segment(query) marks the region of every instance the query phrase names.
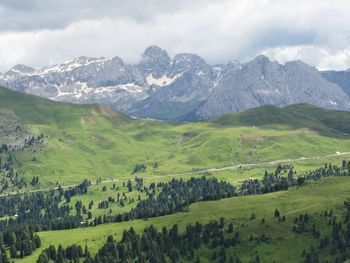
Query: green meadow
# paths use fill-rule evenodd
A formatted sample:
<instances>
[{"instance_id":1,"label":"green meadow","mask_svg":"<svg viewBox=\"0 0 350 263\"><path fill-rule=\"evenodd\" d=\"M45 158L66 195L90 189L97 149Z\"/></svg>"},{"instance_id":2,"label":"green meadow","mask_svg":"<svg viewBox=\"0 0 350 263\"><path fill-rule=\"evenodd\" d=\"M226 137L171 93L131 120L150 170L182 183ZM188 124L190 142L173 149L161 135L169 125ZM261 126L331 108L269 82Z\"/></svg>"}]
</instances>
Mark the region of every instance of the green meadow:
<instances>
[{"instance_id":1,"label":"green meadow","mask_svg":"<svg viewBox=\"0 0 350 263\"><path fill-rule=\"evenodd\" d=\"M273 240L268 243L244 243L231 249L233 254L240 255L241 259L247 262L255 257L255 250L259 253L263 262L298 262L302 261L301 254L303 250L313 245L317 246L319 241L310 234L297 234L292 231L294 218L307 212L323 236L331 231L327 224L327 219L321 218L325 210L333 209L338 216L342 217L342 203L350 197L350 178L325 178L318 182L309 183L301 187L295 187L285 191L256 196L236 197L215 201L195 203L189 207L188 211L166 216L144 220L137 220L128 222L105 224L100 226L58 231L40 232L39 235L45 248L50 244L56 245L61 244L65 246L73 244L88 245L91 252L96 253L106 240L108 235L114 235L117 239L121 237L123 230L132 227L140 234L145 227L153 224L159 230L164 226L170 227L175 224L179 225L180 231L184 231L186 225L193 224L197 221L204 223L224 217L227 224L232 221L235 228L240 234L244 240L248 241L250 235L259 236L263 233ZM16 260L16 262L34 262L40 253L40 249L33 252L32 256ZM274 216L275 209L279 210L282 215L286 216L286 222L280 222ZM206 252L203 248L197 252L201 255L201 261L206 262ZM252 213L256 214L256 219L250 219ZM262 217L266 223L261 224Z\"/></svg>"},{"instance_id":2,"label":"green meadow","mask_svg":"<svg viewBox=\"0 0 350 263\"><path fill-rule=\"evenodd\" d=\"M43 142L32 147L14 153L19 163L16 168L19 174L29 181L34 176L41 178L35 188L44 188L54 185L67 185L76 184L86 179L91 181L134 178L133 171L136 164L146 164L147 170L139 176L150 177L251 163L258 163L275 160L319 156L349 151L350 141L345 133L349 117L347 113L321 109L308 105L301 104L293 107L282 109L271 106L266 106L239 114L224 115L223 117L210 121L183 123L172 123L159 121L132 119L103 105L79 105L59 103L29 95L25 95L0 88L0 107L12 110L20 119L21 124L34 135L44 134ZM339 123L332 123L327 119L321 119L332 114ZM309 115L302 115L302 111L313 113ZM276 120L274 115L281 116Z\"/></svg>"}]
</instances>

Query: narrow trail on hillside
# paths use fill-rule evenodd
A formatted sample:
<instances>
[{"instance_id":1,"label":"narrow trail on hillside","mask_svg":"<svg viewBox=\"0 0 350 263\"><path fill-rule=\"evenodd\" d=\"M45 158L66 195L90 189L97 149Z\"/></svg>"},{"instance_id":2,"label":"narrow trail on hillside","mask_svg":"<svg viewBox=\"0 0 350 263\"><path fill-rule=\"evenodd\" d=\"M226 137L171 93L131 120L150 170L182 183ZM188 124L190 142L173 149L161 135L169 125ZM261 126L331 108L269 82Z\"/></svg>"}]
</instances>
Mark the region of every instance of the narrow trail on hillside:
<instances>
[{"instance_id":1,"label":"narrow trail on hillside","mask_svg":"<svg viewBox=\"0 0 350 263\"><path fill-rule=\"evenodd\" d=\"M12 195L23 194L28 193L43 192L53 190L58 190L59 188L59 186L55 186L57 187L45 188L39 189L27 191L22 191L12 192L4 194L0 194L0 197ZM118 179L109 179L111 180L107 180L98 182L91 182L91 185L101 184L113 182L117 182L120 180ZM72 185L62 185L61 188L69 188L74 187L80 185L78 184L74 184Z\"/></svg>"},{"instance_id":2,"label":"narrow trail on hillside","mask_svg":"<svg viewBox=\"0 0 350 263\"><path fill-rule=\"evenodd\" d=\"M350 152L336 152L338 153L319 156L309 157L302 157L295 159L282 159L264 162L256 163L243 164L239 164L232 166L228 166L220 168L213 168L203 169L195 171L178 173L162 175L150 177L144 179L150 180L148 179L153 179L165 177L170 177L182 175L201 174L201 173L212 172L228 170L232 170L240 168L249 167L259 166L270 165L287 162L294 162L298 161L311 160L327 158L344 155L349 155L350 153Z\"/></svg>"},{"instance_id":3,"label":"narrow trail on hillside","mask_svg":"<svg viewBox=\"0 0 350 263\"><path fill-rule=\"evenodd\" d=\"M320 159L327 158L344 155L350 155L350 152L336 152L338 153L311 157L302 157L295 159L282 159L264 162L256 163L243 164L239 164L232 166L228 166L220 168L211 168L194 171L178 173L159 175L146 178L142 179L147 180L162 178L167 177L173 177L177 176L184 175L200 174L208 172L214 172L228 170L232 170L240 168L249 167L269 165L272 165L280 163L302 161ZM3 194L0 194L0 197L28 193L43 192L52 190L56 190L60 187L56 186L58 187L45 188L27 191L20 191ZM101 184L121 181L118 179L111 179L107 180L98 182L92 182L91 185ZM72 185L62 185L61 188L69 188L74 187L80 184L74 184ZM130 179L133 180L135 179Z\"/></svg>"}]
</instances>

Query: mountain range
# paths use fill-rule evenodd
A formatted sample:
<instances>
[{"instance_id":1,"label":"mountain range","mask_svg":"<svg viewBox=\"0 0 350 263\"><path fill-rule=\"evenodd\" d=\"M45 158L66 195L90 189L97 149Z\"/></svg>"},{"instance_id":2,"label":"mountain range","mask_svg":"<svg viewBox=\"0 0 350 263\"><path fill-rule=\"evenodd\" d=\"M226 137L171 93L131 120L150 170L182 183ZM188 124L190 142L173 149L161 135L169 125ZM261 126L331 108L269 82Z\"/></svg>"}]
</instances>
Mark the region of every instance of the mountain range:
<instances>
[{"instance_id":1,"label":"mountain range","mask_svg":"<svg viewBox=\"0 0 350 263\"><path fill-rule=\"evenodd\" d=\"M297 103L307 103L330 109L350 110L350 71L319 71L301 61L292 61L281 64L261 55L251 61L244 63L233 61L226 64L209 65L198 55L186 53L177 54L171 59L166 51L156 46L150 46L144 51L141 61L137 64L127 64L120 57L109 58L94 58L83 56L65 63L36 69L23 65L16 65L8 71L0 75L0 85L16 90L48 98L52 100L79 103L100 103L108 105L117 110L135 117L182 121L198 119L207 119L231 112L237 112L267 104L271 104L281 107Z\"/></svg>"}]
</instances>

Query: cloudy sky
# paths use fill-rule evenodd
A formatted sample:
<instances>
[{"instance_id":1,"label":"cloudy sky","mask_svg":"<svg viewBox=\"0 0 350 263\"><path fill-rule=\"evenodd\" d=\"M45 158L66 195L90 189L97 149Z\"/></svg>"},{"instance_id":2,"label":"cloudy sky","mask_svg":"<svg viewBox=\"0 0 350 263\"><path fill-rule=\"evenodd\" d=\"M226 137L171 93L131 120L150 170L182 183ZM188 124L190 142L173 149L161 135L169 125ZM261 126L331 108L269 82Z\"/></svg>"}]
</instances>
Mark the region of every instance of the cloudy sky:
<instances>
[{"instance_id":1,"label":"cloudy sky","mask_svg":"<svg viewBox=\"0 0 350 263\"><path fill-rule=\"evenodd\" d=\"M300 59L320 69L350 69L350 0L249 0L244 1L228 0L127 0L0 0L0 72L4 72L14 65L20 63L38 68L48 64L60 63L82 55L111 57L118 56L131 63L136 63L147 46L155 44L167 50L170 56L182 52L198 53L209 63L225 63L232 60L247 61L259 54L264 54L282 63L289 60Z\"/></svg>"}]
</instances>

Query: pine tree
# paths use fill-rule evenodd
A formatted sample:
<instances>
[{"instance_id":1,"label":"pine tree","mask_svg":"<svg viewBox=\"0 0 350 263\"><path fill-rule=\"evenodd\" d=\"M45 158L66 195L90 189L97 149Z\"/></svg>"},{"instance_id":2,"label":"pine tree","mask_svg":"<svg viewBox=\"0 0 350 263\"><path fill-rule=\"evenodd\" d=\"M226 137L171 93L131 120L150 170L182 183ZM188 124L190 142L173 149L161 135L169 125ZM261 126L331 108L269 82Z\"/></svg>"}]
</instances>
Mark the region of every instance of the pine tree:
<instances>
[{"instance_id":1,"label":"pine tree","mask_svg":"<svg viewBox=\"0 0 350 263\"><path fill-rule=\"evenodd\" d=\"M278 218L280 217L280 213L276 208L275 211L274 216Z\"/></svg>"},{"instance_id":2,"label":"pine tree","mask_svg":"<svg viewBox=\"0 0 350 263\"><path fill-rule=\"evenodd\" d=\"M228 233L233 233L233 223L230 223L228 229Z\"/></svg>"}]
</instances>

